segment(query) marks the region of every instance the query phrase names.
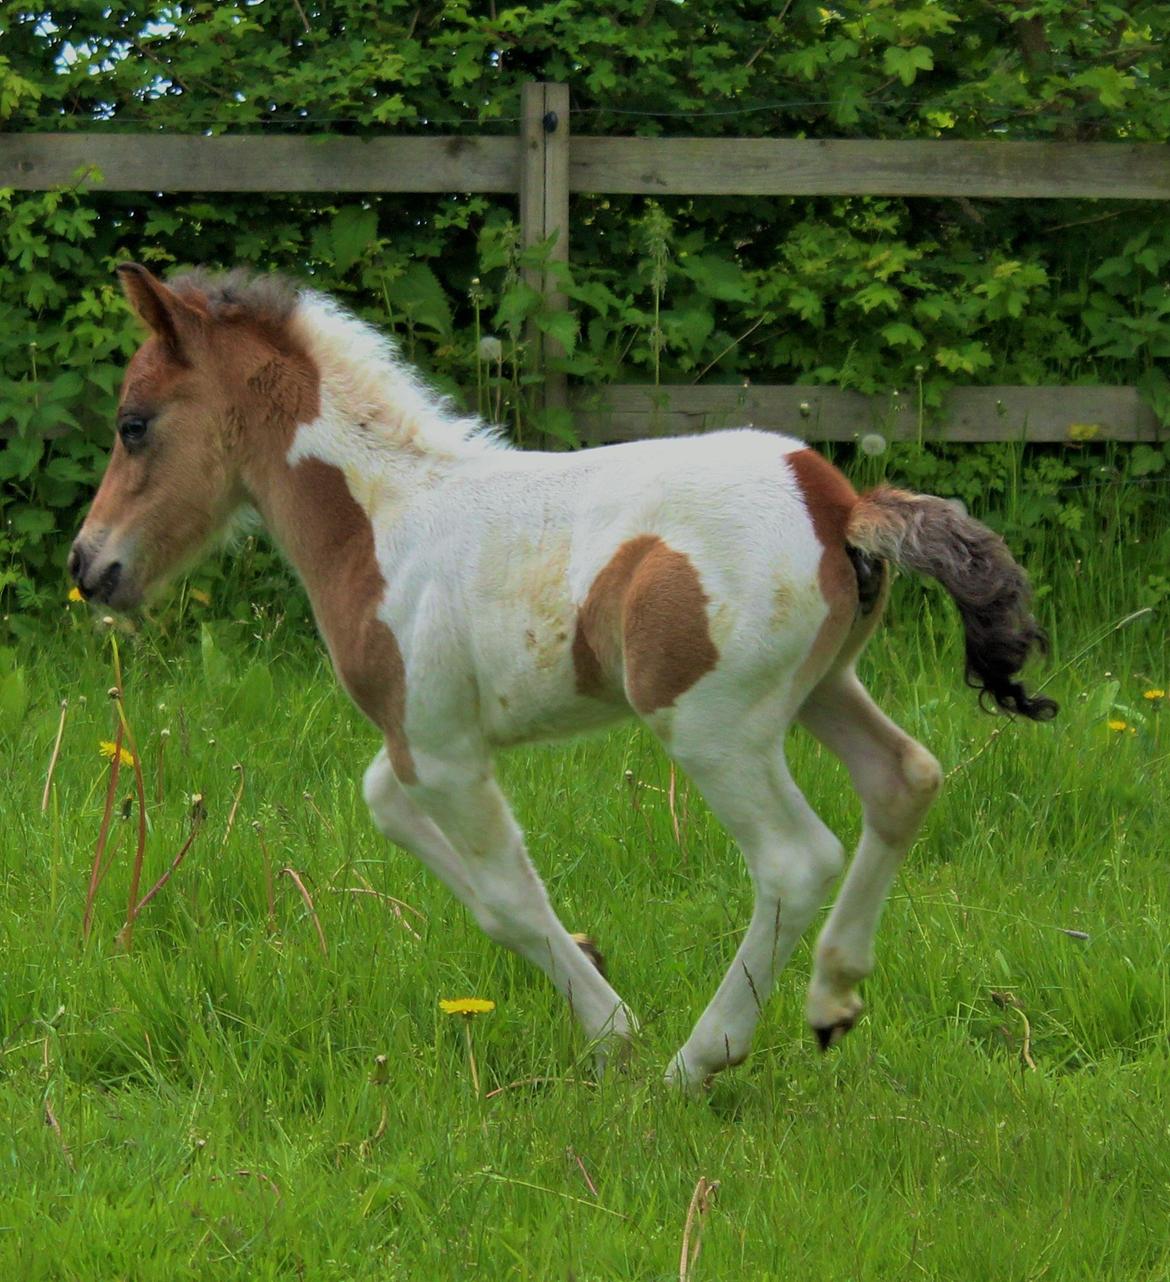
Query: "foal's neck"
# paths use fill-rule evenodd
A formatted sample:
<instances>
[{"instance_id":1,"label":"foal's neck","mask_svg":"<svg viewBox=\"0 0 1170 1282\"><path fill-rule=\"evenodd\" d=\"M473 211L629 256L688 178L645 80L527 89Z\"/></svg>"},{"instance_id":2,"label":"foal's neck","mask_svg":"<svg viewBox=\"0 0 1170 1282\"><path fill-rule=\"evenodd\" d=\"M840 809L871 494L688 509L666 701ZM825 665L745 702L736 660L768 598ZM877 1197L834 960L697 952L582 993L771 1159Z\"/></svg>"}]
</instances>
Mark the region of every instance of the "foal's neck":
<instances>
[{"instance_id":1,"label":"foal's neck","mask_svg":"<svg viewBox=\"0 0 1170 1282\"><path fill-rule=\"evenodd\" d=\"M500 447L475 418L460 418L406 366L386 339L323 296L305 293L288 323L291 356L273 361L263 382L264 407L257 417L268 422L253 445L246 485L269 530L305 583L323 634L337 658L341 635L352 635L355 616L374 611L384 586L374 553L377 533L393 524L397 513L421 492L436 485L461 467Z\"/></svg>"},{"instance_id":2,"label":"foal's neck","mask_svg":"<svg viewBox=\"0 0 1170 1282\"><path fill-rule=\"evenodd\" d=\"M426 386L385 337L320 294L305 293L290 321L290 332L317 369L320 403L315 421L299 426L289 461L314 456L344 469L360 467L367 481L378 475L391 485L415 483L499 447L477 418L457 415L445 401Z\"/></svg>"}]
</instances>

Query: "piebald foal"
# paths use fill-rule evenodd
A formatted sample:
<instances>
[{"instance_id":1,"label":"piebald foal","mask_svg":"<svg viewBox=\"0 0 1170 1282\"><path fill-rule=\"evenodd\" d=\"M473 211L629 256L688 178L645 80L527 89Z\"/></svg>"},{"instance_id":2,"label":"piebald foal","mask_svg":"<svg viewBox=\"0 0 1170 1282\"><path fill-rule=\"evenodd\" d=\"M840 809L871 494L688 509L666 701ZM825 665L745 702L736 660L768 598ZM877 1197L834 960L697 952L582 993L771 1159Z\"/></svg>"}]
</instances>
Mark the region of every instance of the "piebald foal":
<instances>
[{"instance_id":1,"label":"piebald foal","mask_svg":"<svg viewBox=\"0 0 1170 1282\"><path fill-rule=\"evenodd\" d=\"M1043 637L1029 612L1027 580L999 538L939 499L881 488L859 497L839 471L795 439L747 430L557 454L515 452L474 419L457 417L421 385L386 340L325 297L270 278L186 274L166 285L135 264L118 269L129 301L151 332L125 372L111 462L71 553L71 571L85 595L116 608L131 608L201 551L241 508L254 507L303 580L339 679L385 742L365 776L364 794L380 831L418 856L473 913L485 932L546 971L599 1049L632 1033L635 1020L588 950L556 917L491 765L497 747L599 727L633 712L654 731L740 845L755 887L755 908L732 965L667 1075L687 1089L746 1057L763 998L844 864L842 846L806 803L786 768L783 739L796 719L844 761L865 809L861 842L817 945L806 1014L823 1047L851 1028L862 1007L856 984L872 971L874 930L893 877L941 783L938 762L879 711L854 674L854 660L880 618L887 590L886 559L939 579L956 599L967 631L967 679L1004 708L1043 720L1057 711L1051 700L1029 697L1014 676Z\"/></svg>"}]
</instances>

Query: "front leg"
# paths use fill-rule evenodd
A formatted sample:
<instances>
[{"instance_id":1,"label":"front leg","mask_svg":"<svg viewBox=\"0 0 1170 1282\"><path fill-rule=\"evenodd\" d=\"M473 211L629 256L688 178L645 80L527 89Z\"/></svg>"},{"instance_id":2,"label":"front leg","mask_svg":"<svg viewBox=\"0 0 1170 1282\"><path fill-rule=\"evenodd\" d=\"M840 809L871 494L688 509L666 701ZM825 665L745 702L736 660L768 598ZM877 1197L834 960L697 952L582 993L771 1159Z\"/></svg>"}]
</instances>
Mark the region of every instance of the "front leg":
<instances>
[{"instance_id":1,"label":"front leg","mask_svg":"<svg viewBox=\"0 0 1170 1282\"><path fill-rule=\"evenodd\" d=\"M384 746L366 770L363 781L363 795L376 827L385 837L414 854L460 901L470 906L475 895L462 859L444 835L412 799L392 769L387 750Z\"/></svg>"},{"instance_id":2,"label":"front leg","mask_svg":"<svg viewBox=\"0 0 1170 1282\"><path fill-rule=\"evenodd\" d=\"M365 794L380 830L418 856L470 910L485 933L540 967L566 998L589 1038L598 1044L598 1060L603 1064L613 1037L625 1043L637 1026L631 1013L599 971L584 943L568 933L553 911L544 886L526 854L522 833L493 777L489 759L455 763L416 753L417 783L407 786L396 780L383 751L367 772Z\"/></svg>"}]
</instances>

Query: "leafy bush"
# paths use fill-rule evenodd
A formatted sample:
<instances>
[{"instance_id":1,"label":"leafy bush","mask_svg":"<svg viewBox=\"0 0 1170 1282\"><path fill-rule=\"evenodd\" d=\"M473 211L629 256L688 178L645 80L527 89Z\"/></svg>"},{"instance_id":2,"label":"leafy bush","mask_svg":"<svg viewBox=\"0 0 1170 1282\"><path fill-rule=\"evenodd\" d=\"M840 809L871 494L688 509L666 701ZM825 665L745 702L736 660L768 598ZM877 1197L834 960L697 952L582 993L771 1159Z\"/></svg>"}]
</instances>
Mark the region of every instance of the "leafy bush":
<instances>
[{"instance_id":1,"label":"leafy bush","mask_svg":"<svg viewBox=\"0 0 1170 1282\"><path fill-rule=\"evenodd\" d=\"M569 315L550 315L523 282L513 199L477 196L143 195L104 191L100 185L48 193L1 192L0 420L5 426L0 581L11 610L32 611L58 596L66 544L107 449L118 375L137 338L111 280L114 263L131 256L162 270L192 261L286 269L333 292L398 338L442 387L504 422L524 441L565 424L530 420L523 334L530 317L564 344L563 368L577 380L822 382L867 391L913 389L927 415L954 382L1135 382L1170 421L1170 388L1161 367L1170 351L1170 229L1152 202L825 199L573 197ZM168 6L61 4L48 11L9 6L0 20L0 122L6 130L515 134L521 82L540 78L570 83L575 133L655 135L1162 140L1170 129L1170 80L1160 35L1170 24L1170 4L990 6L976 1L765 6L619 0L600 9L571 0L524 5L343 0L335 4L201 3ZM1016 533L1055 521L1075 549L1089 537L1086 496L1104 497L1140 522L1170 474L1164 450L898 448L882 460L895 475L986 506L1013 477Z\"/></svg>"}]
</instances>

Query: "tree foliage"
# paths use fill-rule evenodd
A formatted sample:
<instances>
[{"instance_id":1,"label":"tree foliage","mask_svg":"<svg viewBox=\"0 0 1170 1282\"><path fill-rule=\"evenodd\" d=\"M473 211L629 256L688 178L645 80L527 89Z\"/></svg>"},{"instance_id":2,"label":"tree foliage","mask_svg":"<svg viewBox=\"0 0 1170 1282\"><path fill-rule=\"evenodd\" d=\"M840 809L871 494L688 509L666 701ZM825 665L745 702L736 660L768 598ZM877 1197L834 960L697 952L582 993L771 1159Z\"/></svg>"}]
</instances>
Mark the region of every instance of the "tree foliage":
<instances>
[{"instance_id":1,"label":"tree foliage","mask_svg":"<svg viewBox=\"0 0 1170 1282\"><path fill-rule=\"evenodd\" d=\"M0 417L9 433L0 457L6 524L0 536L0 583L32 604L54 579L73 525L106 450L119 368L137 339L113 284L112 265L130 256L161 270L193 262L286 269L329 290L397 336L444 388L528 433L523 333L530 318L564 345L563 367L576 379L740 380L831 383L864 391L914 388L927 412L952 382L1136 382L1170 419L1170 387L1162 370L1170 348L1170 226L1154 203L948 200L574 197L568 315L550 315L522 279L514 199L477 196L143 195L104 191L100 185L48 193L1 192ZM618 0L603 7L569 0L527 4L378 0L56 4L35 10L15 0L0 16L0 126L9 131L515 134L522 82L541 78L569 83L575 134L1162 141L1170 131L1170 76L1161 35L1170 27L1170 4L987 3L983 0L759 4ZM976 491L997 473L971 451L923 455L907 467L942 473L952 490ZM1062 469L1080 477L1077 460L1040 457L1034 483L1053 500L1046 514L1076 527L1075 504L1059 498ZM1148 450L1123 466L1154 478L1167 467L1162 450Z\"/></svg>"}]
</instances>

